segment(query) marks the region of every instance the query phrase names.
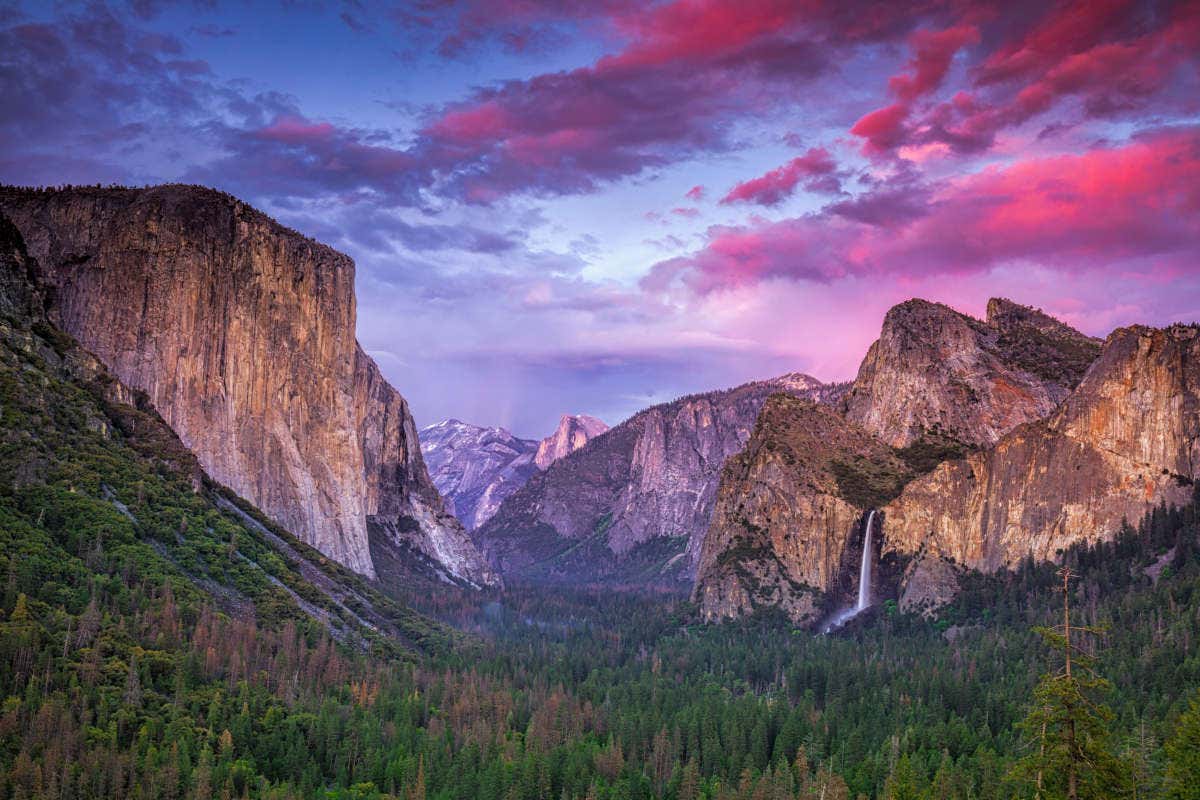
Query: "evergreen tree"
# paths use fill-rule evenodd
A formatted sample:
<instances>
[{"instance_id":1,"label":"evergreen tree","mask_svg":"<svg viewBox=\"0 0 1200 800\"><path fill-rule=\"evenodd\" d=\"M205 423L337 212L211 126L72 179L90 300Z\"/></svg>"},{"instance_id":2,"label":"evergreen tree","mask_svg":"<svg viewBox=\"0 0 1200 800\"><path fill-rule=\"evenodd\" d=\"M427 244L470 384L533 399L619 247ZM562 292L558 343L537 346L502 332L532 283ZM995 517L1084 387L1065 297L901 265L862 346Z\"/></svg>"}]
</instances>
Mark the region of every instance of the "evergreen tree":
<instances>
[{"instance_id":1,"label":"evergreen tree","mask_svg":"<svg viewBox=\"0 0 1200 800\"><path fill-rule=\"evenodd\" d=\"M1034 782L1034 798L1050 800L1108 800L1128 794L1128 781L1120 762L1113 754L1109 726L1113 713L1095 698L1110 691L1112 685L1094 671L1095 659L1076 644L1082 634L1095 633L1094 629L1072 625L1070 617L1070 582L1075 573L1065 566L1058 572L1063 582L1063 622L1061 629L1041 627L1034 629L1054 651L1061 655L1063 665L1060 670L1044 674L1034 692L1034 707L1021 725L1030 751L1018 765L1017 772Z\"/></svg>"},{"instance_id":2,"label":"evergreen tree","mask_svg":"<svg viewBox=\"0 0 1200 800\"><path fill-rule=\"evenodd\" d=\"M1191 700L1188 709L1181 717L1172 736L1165 744L1167 760L1165 782L1165 795L1170 800L1200 800L1200 691L1197 691Z\"/></svg>"},{"instance_id":3,"label":"evergreen tree","mask_svg":"<svg viewBox=\"0 0 1200 800\"><path fill-rule=\"evenodd\" d=\"M893 770L885 784L884 797L888 800L919 800L921 793L918 776L907 753L899 757Z\"/></svg>"}]
</instances>

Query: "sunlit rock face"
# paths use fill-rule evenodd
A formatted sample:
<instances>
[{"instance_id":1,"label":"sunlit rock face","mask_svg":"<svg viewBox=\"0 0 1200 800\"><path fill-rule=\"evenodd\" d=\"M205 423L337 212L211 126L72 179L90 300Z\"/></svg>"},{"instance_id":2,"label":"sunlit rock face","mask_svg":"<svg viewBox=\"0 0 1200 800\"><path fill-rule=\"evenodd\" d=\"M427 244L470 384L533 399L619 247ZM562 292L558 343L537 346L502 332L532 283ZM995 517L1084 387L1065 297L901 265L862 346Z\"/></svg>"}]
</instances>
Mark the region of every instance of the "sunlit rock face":
<instances>
[{"instance_id":1,"label":"sunlit rock face","mask_svg":"<svg viewBox=\"0 0 1200 800\"><path fill-rule=\"evenodd\" d=\"M972 446L989 446L1018 425L1047 416L1070 393L1099 352L1100 343L1036 310L1001 299L989 301L986 320L979 321L940 304L914 299L893 307L885 317L880 337L870 348L844 401L845 416L889 444L899 447L910 445L932 430Z\"/></svg>"},{"instance_id":2,"label":"sunlit rock face","mask_svg":"<svg viewBox=\"0 0 1200 800\"><path fill-rule=\"evenodd\" d=\"M745 445L766 397L777 392L836 401L841 388L828 386L806 375L789 375L722 391L693 395L646 409L550 465L509 498L475 536L492 564L503 571L545 580L629 582L639 585L666 582L673 584L692 579L711 516L721 469L726 459Z\"/></svg>"},{"instance_id":3,"label":"sunlit rock face","mask_svg":"<svg viewBox=\"0 0 1200 800\"><path fill-rule=\"evenodd\" d=\"M596 418L585 415L562 415L558 426L554 433L539 442L536 451L534 462L538 469L546 469L555 461L583 447L587 442L608 430L607 424Z\"/></svg>"},{"instance_id":4,"label":"sunlit rock face","mask_svg":"<svg viewBox=\"0 0 1200 800\"><path fill-rule=\"evenodd\" d=\"M145 189L2 190L0 205L21 231L50 288L52 319L98 356L122 382L142 392L211 474L322 552L362 574L374 575L367 539L368 520L417 541L421 549L447 558L446 569L464 580L487 582L493 578L460 525L446 511L426 472L407 405L355 342L354 264L348 257L282 226L233 197L200 187L167 186Z\"/></svg>"},{"instance_id":5,"label":"sunlit rock face","mask_svg":"<svg viewBox=\"0 0 1200 800\"><path fill-rule=\"evenodd\" d=\"M965 566L988 570L1014 565L1026 556L1048 560L1075 541L1112 538L1124 519L1134 522L1159 502L1182 503L1190 496L1200 463L1200 328L1180 325L1160 330L1137 326L1117 330L1106 340L1103 352L1074 392L1045 420L1022 425L999 440L995 446L942 466L912 483L886 509L885 548L898 552L932 554Z\"/></svg>"},{"instance_id":6,"label":"sunlit rock face","mask_svg":"<svg viewBox=\"0 0 1200 800\"><path fill-rule=\"evenodd\" d=\"M534 457L539 448L538 441L518 438L503 428L478 426L451 419L421 429L420 436L422 451L433 482L453 512L468 529L475 529L493 516L503 500L522 486L538 469L534 462Z\"/></svg>"},{"instance_id":7,"label":"sunlit rock face","mask_svg":"<svg viewBox=\"0 0 1200 800\"><path fill-rule=\"evenodd\" d=\"M900 475L907 469L892 449L827 406L783 395L768 398L746 447L725 463L710 527L704 538L693 597L706 620L740 617L762 607L780 607L795 623L813 623L820 608L816 597L831 588L840 571L850 539L863 516L865 504L845 478L843 466L870 464L874 473Z\"/></svg>"},{"instance_id":8,"label":"sunlit rock face","mask_svg":"<svg viewBox=\"0 0 1200 800\"><path fill-rule=\"evenodd\" d=\"M693 595L707 619L738 617L760 607L779 607L801 624L815 620L823 593L845 590L836 585L856 547L855 520L864 508L881 508L882 556L901 569L898 600L905 610L929 610L951 600L963 569L998 570L1026 558L1053 559L1074 541L1113 537L1124 519L1135 521L1156 504L1186 502L1196 478L1200 429L1198 335L1195 326L1120 329L1102 345L1035 310L994 299L983 322L925 301L910 301L892 309L852 388L839 407L845 416L779 399L768 403L746 448L726 464Z\"/></svg>"}]
</instances>

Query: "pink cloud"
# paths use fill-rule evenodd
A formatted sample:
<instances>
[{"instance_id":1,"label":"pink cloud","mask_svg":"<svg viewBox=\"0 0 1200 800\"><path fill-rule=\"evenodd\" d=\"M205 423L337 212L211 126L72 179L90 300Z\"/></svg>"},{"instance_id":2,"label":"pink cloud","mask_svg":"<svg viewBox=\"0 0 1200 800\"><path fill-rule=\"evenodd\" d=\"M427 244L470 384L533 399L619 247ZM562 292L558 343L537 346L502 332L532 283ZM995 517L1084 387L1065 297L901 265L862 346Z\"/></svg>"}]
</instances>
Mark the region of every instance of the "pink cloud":
<instances>
[{"instance_id":1,"label":"pink cloud","mask_svg":"<svg viewBox=\"0 0 1200 800\"><path fill-rule=\"evenodd\" d=\"M485 102L474 106L448 112L439 119L427 130L430 135L447 142L468 144L491 139L501 136L511 128L514 122L508 111L496 102Z\"/></svg>"},{"instance_id":2,"label":"pink cloud","mask_svg":"<svg viewBox=\"0 0 1200 800\"><path fill-rule=\"evenodd\" d=\"M849 127L871 157L976 154L992 147L999 132L1065 106L1066 99L1079 97L1088 115L1135 115L1193 97L1196 79L1180 75L1180 67L1200 45L1200 15L1194 2L1159 8L1123 0L1072 1L1035 15L982 0L954 3L932 0L917 5L777 0L672 0L647 6L620 0L559 4L533 0L455 0L445 7L459 10L471 36L484 38L523 26L589 23L620 43L589 66L500 83L444 108L420 132L416 153L443 192L482 202L519 192L547 195L592 191L600 185L704 153L735 147L728 135L735 121L763 113L773 92L808 82L819 92L829 65L847 63L871 43L908 41L909 59L879 89L895 102L863 114ZM803 184L817 191L840 191L836 180L804 181L803 165L792 163L733 188L726 200L774 204ZM956 57L964 58L966 80L948 100L930 104L930 97L946 83Z\"/></svg>"},{"instance_id":3,"label":"pink cloud","mask_svg":"<svg viewBox=\"0 0 1200 800\"><path fill-rule=\"evenodd\" d=\"M1053 270L1131 275L1171 269L1192 273L1200 272L1200 128L1169 129L1117 146L1077 155L1033 159L946 182L913 205L911 188L877 192L829 207L824 213L779 222L710 229L708 245L696 254L656 264L642 285L650 291L662 291L679 281L699 295L774 279L828 282L852 276L974 274L1016 263L1035 263Z\"/></svg>"},{"instance_id":4,"label":"pink cloud","mask_svg":"<svg viewBox=\"0 0 1200 800\"><path fill-rule=\"evenodd\" d=\"M819 191L837 193L840 189L840 184L835 175L838 166L827 150L818 147L763 175L740 183L733 187L721 201L722 205L737 202L751 202L769 206L777 204L792 194L799 183L804 180L807 188Z\"/></svg>"},{"instance_id":5,"label":"pink cloud","mask_svg":"<svg viewBox=\"0 0 1200 800\"><path fill-rule=\"evenodd\" d=\"M622 40L622 46L586 67L511 81L479 91L464 102L447 107L420 132L422 157L439 177L443 188L470 197L493 197L515 192L550 194L590 191L600 184L703 153L730 148L731 122L766 111L765 97L784 88L790 91L819 78L851 48L906 35L918 18L947 16L940 0L913 8L870 2L852 7L834 0L671 0L654 5L606 3L602 26ZM521 17L556 19L559 13L536 3L520 6ZM924 60L933 64L948 45L939 39L923 45ZM572 17L596 16L595 7L584 3ZM929 80L930 67L923 67L922 80ZM946 32L961 39L967 34Z\"/></svg>"},{"instance_id":6,"label":"pink cloud","mask_svg":"<svg viewBox=\"0 0 1200 800\"><path fill-rule=\"evenodd\" d=\"M1200 3L1180 3L1166 8L1123 0L1079 0L1058 5L1026 27L1008 20L1007 29L1018 31L1000 40L973 70L971 87L959 91L953 99L924 110L913 108L915 100L940 85L955 53L964 46L980 42L978 27L963 24L934 34L922 32L912 36L913 54L907 73L891 77L888 87L901 102L863 116L850 131L866 140L864 150L873 155L940 142L962 153L989 149L998 133L1078 100L1085 117L1136 117L1151 108L1195 110L1196 71L1188 68L1200 47Z\"/></svg>"},{"instance_id":7,"label":"pink cloud","mask_svg":"<svg viewBox=\"0 0 1200 800\"><path fill-rule=\"evenodd\" d=\"M306 119L296 116L285 115L277 118L270 124L255 131L256 135L263 139L294 145L327 141L334 137L336 130L333 125L327 122L311 122Z\"/></svg>"},{"instance_id":8,"label":"pink cloud","mask_svg":"<svg viewBox=\"0 0 1200 800\"><path fill-rule=\"evenodd\" d=\"M1024 79L1043 74L1070 55L1086 51L1101 42L1129 36L1137 21L1130 18L1140 4L1137 0L1073 0L1059 4L1050 10L1025 31L1002 43L986 59L980 67L979 82L985 84L1018 79Z\"/></svg>"},{"instance_id":9,"label":"pink cloud","mask_svg":"<svg viewBox=\"0 0 1200 800\"><path fill-rule=\"evenodd\" d=\"M887 153L909 141L910 132L905 125L914 101L938 88L942 83L954 57L961 48L980 42L980 34L976 25L962 24L939 31L921 30L910 36L910 47L913 53L906 67L907 71L891 77L888 82L889 91L898 98L898 102L871 112L861 117L850 129L851 134L865 139L863 150L870 156Z\"/></svg>"},{"instance_id":10,"label":"pink cloud","mask_svg":"<svg viewBox=\"0 0 1200 800\"><path fill-rule=\"evenodd\" d=\"M685 197L690 200L698 202L704 199L706 191L705 187L701 185L694 186L685 193Z\"/></svg>"},{"instance_id":11,"label":"pink cloud","mask_svg":"<svg viewBox=\"0 0 1200 800\"><path fill-rule=\"evenodd\" d=\"M978 43L980 39L978 28L973 25L961 25L938 31L919 31L910 38L913 55L908 64L909 73L894 76L889 79L889 88L901 101L910 102L938 88L941 84L956 53L965 46Z\"/></svg>"},{"instance_id":12,"label":"pink cloud","mask_svg":"<svg viewBox=\"0 0 1200 800\"><path fill-rule=\"evenodd\" d=\"M643 6L614 20L616 27L631 40L631 44L621 53L601 60L599 67L643 67L697 59L709 62L716 56L733 54L766 35L777 34L795 25L798 17L796 5L782 0L760 0L748 3L735 0L686 0L682 2L670 2L648 8Z\"/></svg>"},{"instance_id":13,"label":"pink cloud","mask_svg":"<svg viewBox=\"0 0 1200 800\"><path fill-rule=\"evenodd\" d=\"M869 153L879 153L888 151L904 142L906 138L904 124L910 110L904 103L897 103L869 113L860 118L850 129L850 133L865 139L864 150Z\"/></svg>"}]
</instances>

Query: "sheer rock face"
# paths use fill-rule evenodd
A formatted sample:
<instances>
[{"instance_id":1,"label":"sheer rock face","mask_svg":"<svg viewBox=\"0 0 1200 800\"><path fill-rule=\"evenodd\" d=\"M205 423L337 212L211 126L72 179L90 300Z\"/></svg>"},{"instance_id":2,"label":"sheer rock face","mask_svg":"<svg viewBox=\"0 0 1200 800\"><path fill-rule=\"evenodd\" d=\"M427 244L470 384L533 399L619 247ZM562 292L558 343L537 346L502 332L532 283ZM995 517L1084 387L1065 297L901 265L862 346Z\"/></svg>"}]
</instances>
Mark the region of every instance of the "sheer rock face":
<instances>
[{"instance_id":1,"label":"sheer rock face","mask_svg":"<svg viewBox=\"0 0 1200 800\"><path fill-rule=\"evenodd\" d=\"M846 498L835 474L838 464L863 459L899 474L906 469L891 449L831 408L784 395L768 398L746 447L726 461L710 527L703 541L693 598L706 620L741 617L760 607L780 607L796 624L814 623L820 607L815 598L832 587L841 570L851 537L857 534L864 509Z\"/></svg>"},{"instance_id":2,"label":"sheer rock face","mask_svg":"<svg viewBox=\"0 0 1200 800\"><path fill-rule=\"evenodd\" d=\"M555 432L542 440L537 446L534 462L538 469L545 470L555 461L583 447L587 442L608 430L607 424L596 418L585 415L563 415Z\"/></svg>"},{"instance_id":3,"label":"sheer rock face","mask_svg":"<svg viewBox=\"0 0 1200 800\"><path fill-rule=\"evenodd\" d=\"M990 570L1013 565L1028 555L1040 560L1054 558L1057 552L1078 540L1108 538L1118 531L1123 518L1133 522L1158 502L1181 503L1187 499L1200 469L1200 327L1175 326L1165 329L1138 327L1119 329L1109 336L1101 355L1069 398L1048 419L1019 427L1001 439L994 447L943 465L907 487L885 510L885 550L944 558L964 566Z\"/></svg>"},{"instance_id":4,"label":"sheer rock face","mask_svg":"<svg viewBox=\"0 0 1200 800\"><path fill-rule=\"evenodd\" d=\"M518 438L505 429L496 427L486 428L451 419L420 429L421 446L433 482L457 517L469 530L477 528L493 516L503 500L526 483L538 469L534 462L534 455L539 450L537 441Z\"/></svg>"},{"instance_id":5,"label":"sheer rock face","mask_svg":"<svg viewBox=\"0 0 1200 800\"><path fill-rule=\"evenodd\" d=\"M847 417L892 446L904 447L920 439L926 431L937 430L968 445L988 446L1018 425L1047 416L1071 392L1099 351L1099 343L1037 310L997 298L989 301L986 321L979 321L939 304L914 299L893 307L885 318L880 338L870 348L843 403Z\"/></svg>"},{"instance_id":6,"label":"sheer rock face","mask_svg":"<svg viewBox=\"0 0 1200 800\"><path fill-rule=\"evenodd\" d=\"M651 582L690 580L698 563L702 541L710 521L722 464L745 445L765 398L776 391L835 400L839 391L808 376L792 375L754 383L729 390L695 395L647 409L592 440L581 449L557 461L504 501L496 515L477 532L477 540L492 564L504 571L553 580L595 580Z\"/></svg>"},{"instance_id":7,"label":"sheer rock face","mask_svg":"<svg viewBox=\"0 0 1200 800\"><path fill-rule=\"evenodd\" d=\"M40 264L50 295L52 320L98 356L121 381L143 392L210 474L326 554L358 572L374 575L367 539L368 518L388 528L411 529L418 519L422 549L452 553L458 562L446 565L456 576L470 580L490 576L461 527L444 510L421 459L412 418L402 397L387 384L355 341L354 264L348 257L287 229L232 197L199 187L167 186L146 189L1 190L0 207L11 217Z\"/></svg>"}]
</instances>

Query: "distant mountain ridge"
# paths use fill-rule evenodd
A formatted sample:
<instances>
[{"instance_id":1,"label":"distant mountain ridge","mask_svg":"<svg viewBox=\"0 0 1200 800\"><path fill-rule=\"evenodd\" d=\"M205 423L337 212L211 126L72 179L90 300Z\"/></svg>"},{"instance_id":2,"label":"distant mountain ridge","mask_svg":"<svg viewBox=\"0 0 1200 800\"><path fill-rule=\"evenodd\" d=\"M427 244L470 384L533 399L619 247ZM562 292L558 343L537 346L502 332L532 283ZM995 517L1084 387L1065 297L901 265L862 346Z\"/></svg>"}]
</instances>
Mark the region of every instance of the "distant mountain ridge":
<instances>
[{"instance_id":1,"label":"distant mountain ridge","mask_svg":"<svg viewBox=\"0 0 1200 800\"><path fill-rule=\"evenodd\" d=\"M691 395L641 411L538 474L502 503L496 514L476 532L476 540L494 567L505 573L537 580L665 583L675 585L691 579L714 502L720 471L725 459L743 446L767 397L777 391L832 403L839 399L846 386L827 385L807 375L791 374L726 390Z\"/></svg>"},{"instance_id":2,"label":"distant mountain ridge","mask_svg":"<svg viewBox=\"0 0 1200 800\"><path fill-rule=\"evenodd\" d=\"M430 470L431 479L459 520L470 530L478 528L495 514L503 500L524 485L532 475L584 445L592 438L609 429L605 422L589 416L563 414L555 432L539 441L520 439L504 428L479 426L451 419L423 428L419 433L422 451Z\"/></svg>"},{"instance_id":3,"label":"distant mountain ridge","mask_svg":"<svg viewBox=\"0 0 1200 800\"><path fill-rule=\"evenodd\" d=\"M537 440L520 439L501 427L486 428L450 419L419 430L422 451L433 482L446 500L448 507L467 529L473 530L492 516L505 498L518 489L539 469L533 461L539 445Z\"/></svg>"},{"instance_id":4,"label":"distant mountain ridge","mask_svg":"<svg viewBox=\"0 0 1200 800\"><path fill-rule=\"evenodd\" d=\"M545 470L555 461L583 447L587 442L608 430L608 425L597 418L585 415L573 415L563 414L555 432L541 440L537 447L534 462L539 469Z\"/></svg>"}]
</instances>

